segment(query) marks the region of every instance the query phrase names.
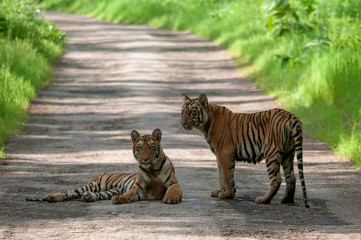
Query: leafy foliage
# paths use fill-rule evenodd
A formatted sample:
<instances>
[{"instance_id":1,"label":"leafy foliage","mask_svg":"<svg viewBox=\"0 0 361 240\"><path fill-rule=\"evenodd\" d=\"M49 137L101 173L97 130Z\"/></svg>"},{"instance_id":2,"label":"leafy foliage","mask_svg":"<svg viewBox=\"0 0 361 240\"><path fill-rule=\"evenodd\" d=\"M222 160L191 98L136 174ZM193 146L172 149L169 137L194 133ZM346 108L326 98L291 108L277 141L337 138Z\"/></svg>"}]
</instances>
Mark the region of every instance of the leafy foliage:
<instances>
[{"instance_id":1,"label":"leafy foliage","mask_svg":"<svg viewBox=\"0 0 361 240\"><path fill-rule=\"evenodd\" d=\"M300 1L300 7L298 8L292 7L288 0L264 0L261 6L267 14L266 15L266 25L269 30L272 30L273 35L280 36L289 33L301 33L312 30L312 26L310 23L310 19L315 10L314 6L316 1L312 0L304 0Z\"/></svg>"},{"instance_id":2,"label":"leafy foliage","mask_svg":"<svg viewBox=\"0 0 361 240\"><path fill-rule=\"evenodd\" d=\"M51 23L41 19L40 14L41 13L39 9L34 8L35 4L33 0L4 0L1 2L0 19L0 37L10 40L21 39L30 40L33 45L42 55L47 56L47 43L50 42L54 44L60 45L64 44L66 35L62 33Z\"/></svg>"},{"instance_id":3,"label":"leafy foliage","mask_svg":"<svg viewBox=\"0 0 361 240\"><path fill-rule=\"evenodd\" d=\"M40 18L40 11L34 8L35 2L31 0L0 0L0 155L4 155L3 144L7 135L17 132L26 119L26 109L31 98L35 96L36 90L49 82L48 77L51 72L50 65L57 56L63 51L65 39L65 35L55 28L53 24Z\"/></svg>"}]
</instances>

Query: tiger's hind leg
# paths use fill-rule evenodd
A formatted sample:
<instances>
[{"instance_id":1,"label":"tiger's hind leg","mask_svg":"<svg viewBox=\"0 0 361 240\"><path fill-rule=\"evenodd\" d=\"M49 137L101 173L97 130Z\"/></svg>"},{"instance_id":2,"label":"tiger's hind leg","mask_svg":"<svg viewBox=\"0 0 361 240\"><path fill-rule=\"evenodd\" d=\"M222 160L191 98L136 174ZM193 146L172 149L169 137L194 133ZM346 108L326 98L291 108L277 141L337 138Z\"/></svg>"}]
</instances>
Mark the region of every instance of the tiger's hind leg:
<instances>
[{"instance_id":1,"label":"tiger's hind leg","mask_svg":"<svg viewBox=\"0 0 361 240\"><path fill-rule=\"evenodd\" d=\"M87 202L94 202L98 200L110 200L113 196L118 195L119 195L120 191L120 189L118 188L114 188L106 191L96 192L87 191L82 194L81 199L82 201Z\"/></svg>"},{"instance_id":2,"label":"tiger's hind leg","mask_svg":"<svg viewBox=\"0 0 361 240\"><path fill-rule=\"evenodd\" d=\"M281 153L276 150L269 154L273 157L270 159L266 159L267 172L268 172L270 180L270 186L268 192L263 196L257 197L255 202L259 204L269 204L278 191L281 184L282 180L280 173L280 165L282 158L282 157Z\"/></svg>"},{"instance_id":3,"label":"tiger's hind leg","mask_svg":"<svg viewBox=\"0 0 361 240\"><path fill-rule=\"evenodd\" d=\"M46 198L48 202L61 202L69 200L76 199L80 198L84 192L88 189L88 184L87 186L79 187L75 189L67 190L51 194L48 194L47 198Z\"/></svg>"},{"instance_id":4,"label":"tiger's hind leg","mask_svg":"<svg viewBox=\"0 0 361 240\"><path fill-rule=\"evenodd\" d=\"M294 158L295 152L293 148L291 151L284 156L282 164L283 169L286 182L286 189L285 194L282 199L280 203L294 203L295 190L296 184L296 179L294 173L294 166L293 168L294 162Z\"/></svg>"},{"instance_id":5,"label":"tiger's hind leg","mask_svg":"<svg viewBox=\"0 0 361 240\"><path fill-rule=\"evenodd\" d=\"M95 181L91 181L85 186L79 187L74 189L68 190L63 191L52 194L48 194L47 201L52 202L60 202L68 200L76 199L81 198L81 197L84 193L88 191L90 192L99 191L99 184Z\"/></svg>"},{"instance_id":6,"label":"tiger's hind leg","mask_svg":"<svg viewBox=\"0 0 361 240\"><path fill-rule=\"evenodd\" d=\"M79 198L80 198L81 195L80 194L77 190L78 189L71 189L73 190L68 190L59 192L52 194L48 194L48 197L46 198L48 202L62 202L68 200Z\"/></svg>"}]
</instances>

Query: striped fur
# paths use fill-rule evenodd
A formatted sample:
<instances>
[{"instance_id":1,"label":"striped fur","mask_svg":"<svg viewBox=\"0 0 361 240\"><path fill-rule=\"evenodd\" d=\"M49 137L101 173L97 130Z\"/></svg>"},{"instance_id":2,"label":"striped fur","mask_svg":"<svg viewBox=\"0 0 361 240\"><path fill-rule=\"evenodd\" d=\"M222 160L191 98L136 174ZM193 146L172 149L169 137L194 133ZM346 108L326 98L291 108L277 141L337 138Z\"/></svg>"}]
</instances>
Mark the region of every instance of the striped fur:
<instances>
[{"instance_id":1,"label":"striped fur","mask_svg":"<svg viewBox=\"0 0 361 240\"><path fill-rule=\"evenodd\" d=\"M169 158L164 153L160 145L161 137L161 130L155 129L152 135L141 136L135 129L131 133L133 144L133 154L139 164L138 173L105 173L92 178L87 185L73 189L59 192L54 194L50 194L46 197L42 199L35 199L27 198L28 201L42 201L57 202L79 198L86 202L93 202L99 200L105 200L112 199L113 204L122 203L128 203L133 201L146 200L158 200L163 199L163 203L170 203L175 204L180 202L182 198L182 190L175 176L175 170Z\"/></svg>"},{"instance_id":2,"label":"striped fur","mask_svg":"<svg viewBox=\"0 0 361 240\"><path fill-rule=\"evenodd\" d=\"M286 192L281 203L293 203L294 200L296 180L293 167L295 152L297 156L297 162L304 200L305 207L309 207L307 197L303 172L302 149L302 129L300 120L293 114L282 109L274 109L262 112L248 114L238 113L234 113L224 106L208 103L207 95L201 94L198 98L192 99L183 94L183 104L181 118L181 124L186 130L190 130L194 127L200 130L204 135L212 151L216 155L217 159L219 177L220 189L212 192L212 197L225 198L233 198L236 190L234 178L235 161L243 161L255 164L265 158L270 181L270 187L267 193L263 196L256 198L256 202L265 204L270 203L277 192L282 181L280 173L280 166L282 165L286 181Z\"/></svg>"},{"instance_id":3,"label":"striped fur","mask_svg":"<svg viewBox=\"0 0 361 240\"><path fill-rule=\"evenodd\" d=\"M68 200L77 199L82 198L80 199L86 202L93 202L99 200L107 200L111 199L114 195L121 195L128 191L134 184L136 180L137 174L135 173L104 173L99 175L92 178L87 185L83 186L73 189L50 194L44 198L40 199L34 199L28 198L25 200L32 201L41 201L56 202L60 202Z\"/></svg>"}]
</instances>

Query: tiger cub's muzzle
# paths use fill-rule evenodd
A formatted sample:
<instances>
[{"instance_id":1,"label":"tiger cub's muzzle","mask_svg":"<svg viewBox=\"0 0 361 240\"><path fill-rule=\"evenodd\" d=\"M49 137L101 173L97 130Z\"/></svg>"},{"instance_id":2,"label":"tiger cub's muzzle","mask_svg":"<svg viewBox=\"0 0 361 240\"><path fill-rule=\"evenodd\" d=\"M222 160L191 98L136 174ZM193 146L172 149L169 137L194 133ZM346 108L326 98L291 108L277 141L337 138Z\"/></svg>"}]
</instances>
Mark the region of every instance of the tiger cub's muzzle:
<instances>
[{"instance_id":1,"label":"tiger cub's muzzle","mask_svg":"<svg viewBox=\"0 0 361 240\"><path fill-rule=\"evenodd\" d=\"M186 124L182 124L184 129L187 130L192 130L193 128L193 124L192 124L184 123Z\"/></svg>"},{"instance_id":2,"label":"tiger cub's muzzle","mask_svg":"<svg viewBox=\"0 0 361 240\"><path fill-rule=\"evenodd\" d=\"M138 159L139 157L139 162L142 164L148 164L152 163L153 157L154 159L154 154L150 151L147 150L149 149L143 149L139 154Z\"/></svg>"},{"instance_id":3,"label":"tiger cub's muzzle","mask_svg":"<svg viewBox=\"0 0 361 240\"><path fill-rule=\"evenodd\" d=\"M192 130L194 126L193 122L189 122L187 118L182 116L181 118L181 122L180 122L184 129L187 130Z\"/></svg>"}]
</instances>

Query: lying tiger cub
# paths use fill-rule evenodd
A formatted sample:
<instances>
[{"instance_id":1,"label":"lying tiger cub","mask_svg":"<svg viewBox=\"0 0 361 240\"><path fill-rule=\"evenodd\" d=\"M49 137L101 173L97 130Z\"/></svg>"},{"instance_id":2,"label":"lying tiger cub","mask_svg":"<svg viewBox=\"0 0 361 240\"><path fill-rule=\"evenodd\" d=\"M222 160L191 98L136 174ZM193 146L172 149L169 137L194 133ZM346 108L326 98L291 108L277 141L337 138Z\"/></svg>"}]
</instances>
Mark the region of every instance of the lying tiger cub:
<instances>
[{"instance_id":1,"label":"lying tiger cub","mask_svg":"<svg viewBox=\"0 0 361 240\"><path fill-rule=\"evenodd\" d=\"M158 200L163 199L164 203L176 204L181 201L183 192L175 176L175 170L171 161L164 153L160 143L162 133L160 129L155 129L151 135L146 135L142 136L135 130L131 131L131 136L133 143L133 154L139 165L138 173L106 173L96 176L85 186L70 190L63 191L49 195L42 199L35 199L27 198L28 201L40 201L57 202L79 198L86 202L93 202L99 200L104 200L111 199L113 204L127 203L142 200Z\"/></svg>"}]
</instances>

